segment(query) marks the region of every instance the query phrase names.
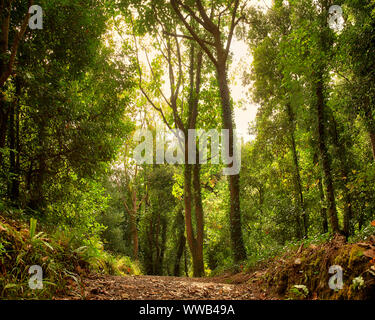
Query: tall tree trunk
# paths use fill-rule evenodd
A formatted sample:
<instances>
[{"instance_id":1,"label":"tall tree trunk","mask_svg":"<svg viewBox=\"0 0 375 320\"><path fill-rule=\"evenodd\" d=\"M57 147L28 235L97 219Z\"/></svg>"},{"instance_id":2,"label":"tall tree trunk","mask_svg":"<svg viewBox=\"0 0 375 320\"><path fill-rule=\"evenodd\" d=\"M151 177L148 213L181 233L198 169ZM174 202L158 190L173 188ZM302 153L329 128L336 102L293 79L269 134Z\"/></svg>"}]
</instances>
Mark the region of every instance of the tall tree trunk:
<instances>
[{"instance_id":1,"label":"tall tree trunk","mask_svg":"<svg viewBox=\"0 0 375 320\"><path fill-rule=\"evenodd\" d=\"M45 149L47 138L47 132L46 127L44 122L40 122L38 125L38 131L39 135L38 140L40 148L41 146L39 153L37 157L36 166L37 167L36 174L31 176L31 177L36 179L32 179L31 188L31 195L28 207L33 210L42 212L45 207L44 182L48 168L47 163L47 157L45 152L46 148Z\"/></svg>"},{"instance_id":2,"label":"tall tree trunk","mask_svg":"<svg viewBox=\"0 0 375 320\"><path fill-rule=\"evenodd\" d=\"M133 251L133 258L136 260L138 260L138 233L136 219L136 212L132 212L131 216L130 214L131 226L132 233Z\"/></svg>"},{"instance_id":3,"label":"tall tree trunk","mask_svg":"<svg viewBox=\"0 0 375 320\"><path fill-rule=\"evenodd\" d=\"M193 167L193 181L195 212L197 227L196 248L196 252L198 263L195 267L196 268L195 273L196 275L203 276L204 274L203 251L204 222L203 217L203 208L201 194L200 168L200 164L194 164ZM198 157L198 151L197 154Z\"/></svg>"},{"instance_id":4,"label":"tall tree trunk","mask_svg":"<svg viewBox=\"0 0 375 320\"><path fill-rule=\"evenodd\" d=\"M302 234L305 239L308 235L308 228L307 215L305 207L304 199L303 195L301 179L299 161L297 152L296 148L295 133L295 121L293 111L289 102L287 105L287 109L290 127L291 148L292 150L294 167L295 171L295 177L296 187L298 195L298 200L301 212L302 221L303 223Z\"/></svg>"},{"instance_id":5,"label":"tall tree trunk","mask_svg":"<svg viewBox=\"0 0 375 320\"><path fill-rule=\"evenodd\" d=\"M324 177L324 181L327 200L328 212L328 216L333 234L340 234L341 232L339 226L336 204L335 193L331 165L331 160L328 151L326 133L327 120L326 117L326 109L327 109L325 93L325 82L324 75L326 71L326 66L327 62L321 57L317 57L316 66L316 71L314 77L315 85L316 105L318 132L318 145ZM321 12L319 19L320 28L318 43L320 49L322 53L329 54L333 44L332 39L329 35L328 14L329 8L331 4L331 0L320 0Z\"/></svg>"},{"instance_id":6,"label":"tall tree trunk","mask_svg":"<svg viewBox=\"0 0 375 320\"><path fill-rule=\"evenodd\" d=\"M184 235L184 232L182 231L179 236L178 244L175 262L174 266L174 270L173 272L174 276L180 276L180 265L182 256L184 252L186 241L186 239Z\"/></svg>"},{"instance_id":7,"label":"tall tree trunk","mask_svg":"<svg viewBox=\"0 0 375 320\"><path fill-rule=\"evenodd\" d=\"M178 240L178 245L177 249L175 262L174 266L174 270L173 274L176 276L180 276L180 264L182 256L183 255L186 243L186 239L184 233L185 233L184 220L184 215L182 210L178 212L176 218L176 227L179 231Z\"/></svg>"},{"instance_id":8,"label":"tall tree trunk","mask_svg":"<svg viewBox=\"0 0 375 320\"><path fill-rule=\"evenodd\" d=\"M370 131L369 134L369 135L371 146L373 157L374 163L375 161L375 129L374 131Z\"/></svg>"},{"instance_id":9,"label":"tall tree trunk","mask_svg":"<svg viewBox=\"0 0 375 320\"><path fill-rule=\"evenodd\" d=\"M18 200L19 194L19 135L19 105L20 87L19 79L17 77L16 82L16 97L14 100L10 109L9 122L9 146L10 150L9 154L10 166L10 172L11 178L8 192L10 200L15 204Z\"/></svg>"},{"instance_id":10,"label":"tall tree trunk","mask_svg":"<svg viewBox=\"0 0 375 320\"><path fill-rule=\"evenodd\" d=\"M19 46L27 28L30 15L27 10L34 4L34 0L29 0L21 26L17 28L11 25L12 4L14 0L1 0L0 3L0 149L5 147L5 143L6 137L9 112L9 107L6 102L4 94L6 87L6 82L12 74ZM10 28L14 27L16 32L13 38L13 42L9 43ZM0 151L0 165L3 165L3 157Z\"/></svg>"},{"instance_id":11,"label":"tall tree trunk","mask_svg":"<svg viewBox=\"0 0 375 320\"><path fill-rule=\"evenodd\" d=\"M137 219L137 210L138 212L137 197L136 192L137 191L133 190L133 208L131 216L131 225L133 241L133 258L136 260L138 260L139 241L138 238Z\"/></svg>"},{"instance_id":12,"label":"tall tree trunk","mask_svg":"<svg viewBox=\"0 0 375 320\"><path fill-rule=\"evenodd\" d=\"M150 227L146 228L147 232L147 247L144 254L146 274L150 274L148 275L154 274L154 265L153 261L154 261L153 257L154 247L154 243L153 218L153 213L149 219L149 226Z\"/></svg>"},{"instance_id":13,"label":"tall tree trunk","mask_svg":"<svg viewBox=\"0 0 375 320\"><path fill-rule=\"evenodd\" d=\"M348 239L351 233L350 223L353 216L352 208L352 204L350 192L346 185L346 179L348 178L348 174L349 170L346 155L345 146L340 142L336 119L331 114L331 119L333 134L333 141L335 145L338 159L340 163L340 172L342 180L341 181L341 188L343 193L344 209L344 221L343 232Z\"/></svg>"},{"instance_id":14,"label":"tall tree trunk","mask_svg":"<svg viewBox=\"0 0 375 320\"><path fill-rule=\"evenodd\" d=\"M127 204L125 199L123 202L125 208L129 215L130 221L131 236L132 240L133 248L133 259L138 260L139 241L138 239L137 218L137 212L140 205L141 204L138 204L137 192L134 188L136 187L132 188L129 187L129 191L131 192L131 199L132 203L130 208ZM137 169L136 172L135 177L137 174Z\"/></svg>"},{"instance_id":15,"label":"tall tree trunk","mask_svg":"<svg viewBox=\"0 0 375 320\"><path fill-rule=\"evenodd\" d=\"M322 223L323 233L327 233L328 231L327 208L326 210L326 200L324 194L322 179L322 175L320 178L319 176L319 182L318 187L319 185L319 191L321 203L321 211Z\"/></svg>"},{"instance_id":16,"label":"tall tree trunk","mask_svg":"<svg viewBox=\"0 0 375 320\"><path fill-rule=\"evenodd\" d=\"M185 133L185 157L184 180L184 193L185 215L185 222L188 244L191 252L193 263L193 276L200 277L204 275L203 250L203 238L204 234L203 223L204 217L201 196L200 176L199 157L199 153L196 151L196 162L198 163L193 165L189 164L189 138L188 131L184 129ZM195 46L191 43L190 52L190 64L189 69L190 91L189 95L187 129L196 129L196 124L198 113L199 96L201 80L201 69L203 54L201 50L198 51L196 62L195 59ZM196 219L196 234L195 236L192 220L192 203L194 203L194 211Z\"/></svg>"},{"instance_id":17,"label":"tall tree trunk","mask_svg":"<svg viewBox=\"0 0 375 320\"><path fill-rule=\"evenodd\" d=\"M246 259L246 252L243 240L242 233L241 215L240 206L240 174L235 175L230 175L229 178L230 202L230 231L235 263L238 263ZM229 156L233 156L234 152L234 146L232 106L231 107L230 92L228 82L226 67L226 61L219 59L219 63L217 69L221 99L223 123L225 129L229 129Z\"/></svg>"},{"instance_id":18,"label":"tall tree trunk","mask_svg":"<svg viewBox=\"0 0 375 320\"><path fill-rule=\"evenodd\" d=\"M0 4L0 67L0 77L5 73L6 69L6 57L8 49L9 35L10 11L10 1L2 0ZM0 149L5 147L8 120L9 112L9 107L5 99L4 90L5 92L5 86L1 85L0 88ZM0 165L3 166L3 155L0 151Z\"/></svg>"},{"instance_id":19,"label":"tall tree trunk","mask_svg":"<svg viewBox=\"0 0 375 320\"><path fill-rule=\"evenodd\" d=\"M165 248L166 244L167 224L165 219L160 216L160 214L158 214L158 236L156 239L158 245L157 246L157 256L155 262L156 266L156 270L155 274L158 275L163 275L163 265Z\"/></svg>"},{"instance_id":20,"label":"tall tree trunk","mask_svg":"<svg viewBox=\"0 0 375 320\"><path fill-rule=\"evenodd\" d=\"M363 96L361 103L362 101L362 105L360 108L364 114L363 119L364 124L368 132L370 141L371 149L373 157L374 163L375 161L375 120L373 114L374 107L372 103L371 102L370 96L366 95Z\"/></svg>"},{"instance_id":21,"label":"tall tree trunk","mask_svg":"<svg viewBox=\"0 0 375 320\"><path fill-rule=\"evenodd\" d=\"M200 246L195 236L192 221L192 185L192 172L193 166L186 162L184 172L184 193L185 215L185 224L188 243L192 257L193 267L193 273L194 277L199 277L203 275L204 271L202 267L203 263L203 256L200 252ZM200 232L197 230L198 234Z\"/></svg>"},{"instance_id":22,"label":"tall tree trunk","mask_svg":"<svg viewBox=\"0 0 375 320\"><path fill-rule=\"evenodd\" d=\"M316 85L316 96L317 100L316 105L317 111L318 133L318 143L321 161L325 180L324 178L327 199L328 209L328 214L330 221L331 228L333 233L340 233L337 214L336 205L333 182L330 159L328 153L328 149L326 145L325 110L324 85L323 73L318 73Z\"/></svg>"},{"instance_id":23,"label":"tall tree trunk","mask_svg":"<svg viewBox=\"0 0 375 320\"><path fill-rule=\"evenodd\" d=\"M0 149L4 148L6 144L6 137L8 121L9 114L9 110L8 103L5 99L5 97L2 93L0 88ZM0 164L2 167L3 163L3 154L4 153L0 152Z\"/></svg>"},{"instance_id":24,"label":"tall tree trunk","mask_svg":"<svg viewBox=\"0 0 375 320\"><path fill-rule=\"evenodd\" d=\"M184 269L185 275L186 277L190 276L188 275L188 271L187 256L187 252L186 247L185 245L184 252Z\"/></svg>"}]
</instances>

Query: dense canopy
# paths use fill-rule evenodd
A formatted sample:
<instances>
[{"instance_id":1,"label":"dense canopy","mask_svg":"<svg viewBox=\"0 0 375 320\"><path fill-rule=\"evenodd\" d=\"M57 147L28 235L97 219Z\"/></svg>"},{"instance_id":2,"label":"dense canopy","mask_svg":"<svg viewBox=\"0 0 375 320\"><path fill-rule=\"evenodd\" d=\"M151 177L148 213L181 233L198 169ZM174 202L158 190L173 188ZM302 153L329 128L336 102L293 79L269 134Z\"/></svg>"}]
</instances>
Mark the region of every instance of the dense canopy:
<instances>
[{"instance_id":1,"label":"dense canopy","mask_svg":"<svg viewBox=\"0 0 375 320\"><path fill-rule=\"evenodd\" d=\"M66 289L67 278L78 281L75 274L86 268L92 272L197 277L244 271L301 245L318 244L341 237L344 243L363 241L374 233L375 203L375 0L290 0L286 1L204 0L101 1L97 0L0 0L0 297L48 297ZM45 267L46 285L40 293L27 289L28 271L31 264ZM152 145L148 163L137 161L136 152L148 137L136 138L140 130L149 132ZM207 138L200 130L222 133L216 154L214 137ZM180 147L185 153L176 163L160 162L160 154L176 160ZM206 140L208 152L206 161L201 162L199 143ZM238 159L240 172L228 173L233 164L227 159ZM185 136L173 144L176 132ZM18 241L10 229L22 232ZM161 144L159 135L166 133L165 143ZM27 249L28 240L35 252ZM194 129L198 137L188 135ZM240 85L243 94L234 89ZM243 116L248 126L243 128Z\"/></svg>"}]
</instances>

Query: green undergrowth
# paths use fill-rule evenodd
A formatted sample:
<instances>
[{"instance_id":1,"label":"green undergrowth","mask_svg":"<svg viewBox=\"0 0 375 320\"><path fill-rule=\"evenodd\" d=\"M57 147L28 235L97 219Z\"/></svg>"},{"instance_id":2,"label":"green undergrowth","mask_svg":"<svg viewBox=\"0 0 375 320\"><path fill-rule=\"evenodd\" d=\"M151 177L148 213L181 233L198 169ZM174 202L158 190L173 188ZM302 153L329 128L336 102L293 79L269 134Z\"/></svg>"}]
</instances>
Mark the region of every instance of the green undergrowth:
<instances>
[{"instance_id":1,"label":"green undergrowth","mask_svg":"<svg viewBox=\"0 0 375 320\"><path fill-rule=\"evenodd\" d=\"M357 244L343 243L334 239L329 242L317 245L302 246L299 250L285 254L269 263L263 275L264 283L264 287L271 291L275 295L283 299L308 299L349 300L375 299L375 269L374 262L363 254L366 249ZM330 278L335 275L337 271L329 273L330 266L341 266L343 273L343 288L331 289L329 285Z\"/></svg>"},{"instance_id":2,"label":"green undergrowth","mask_svg":"<svg viewBox=\"0 0 375 320\"><path fill-rule=\"evenodd\" d=\"M116 275L141 274L139 266L127 257L116 256L108 252L104 251L102 242L96 237L88 237L80 243L74 237L74 232L58 229L52 231L51 227L43 225L33 218L28 217L28 221L24 218L14 218L8 213L2 212L0 216L0 299L51 299L65 294L72 282L81 285L81 277L93 272ZM43 288L31 290L29 283L33 273L29 274L30 266L39 265L43 271Z\"/></svg>"},{"instance_id":3,"label":"green undergrowth","mask_svg":"<svg viewBox=\"0 0 375 320\"><path fill-rule=\"evenodd\" d=\"M375 227L373 222L347 241L341 236L332 237L329 233L294 242L290 242L285 245L266 250L260 255L250 256L248 260L242 264L227 267L211 275L226 277L225 282L230 283L247 283L256 287L270 297L275 297L279 299L294 300L312 299L317 300L375 300L375 259L371 259L375 253ZM337 274L337 269L329 271L332 266L341 267L343 284L342 288L331 289L329 283L330 279Z\"/></svg>"},{"instance_id":4,"label":"green undergrowth","mask_svg":"<svg viewBox=\"0 0 375 320\"><path fill-rule=\"evenodd\" d=\"M286 253L291 252L295 252L298 248L302 246L307 247L310 245L318 245L326 243L332 240L332 235L328 233L324 234L321 234L309 237L309 238L301 240L290 241L282 245L274 244L267 247L262 248L262 250L249 250L247 260L242 262L238 264L234 264L232 260L230 260L214 270L210 271L208 275L213 277L222 275L223 274L235 274L239 272L251 273L262 267L262 265L267 265L271 260L276 259ZM373 228L369 231L374 231ZM366 228L367 233L370 233ZM358 240L359 236L355 239ZM364 238L363 234L361 238Z\"/></svg>"}]
</instances>

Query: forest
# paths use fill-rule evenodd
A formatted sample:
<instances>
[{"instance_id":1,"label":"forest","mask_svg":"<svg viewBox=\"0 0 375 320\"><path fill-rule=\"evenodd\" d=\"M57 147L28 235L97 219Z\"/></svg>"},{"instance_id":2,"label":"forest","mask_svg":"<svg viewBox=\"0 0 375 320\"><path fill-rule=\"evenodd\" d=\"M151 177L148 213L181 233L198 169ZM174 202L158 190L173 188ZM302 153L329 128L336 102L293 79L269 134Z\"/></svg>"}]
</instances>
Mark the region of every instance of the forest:
<instances>
[{"instance_id":1,"label":"forest","mask_svg":"<svg viewBox=\"0 0 375 320\"><path fill-rule=\"evenodd\" d=\"M0 0L0 299L127 300L326 300L366 300L375 298L375 0Z\"/></svg>"}]
</instances>

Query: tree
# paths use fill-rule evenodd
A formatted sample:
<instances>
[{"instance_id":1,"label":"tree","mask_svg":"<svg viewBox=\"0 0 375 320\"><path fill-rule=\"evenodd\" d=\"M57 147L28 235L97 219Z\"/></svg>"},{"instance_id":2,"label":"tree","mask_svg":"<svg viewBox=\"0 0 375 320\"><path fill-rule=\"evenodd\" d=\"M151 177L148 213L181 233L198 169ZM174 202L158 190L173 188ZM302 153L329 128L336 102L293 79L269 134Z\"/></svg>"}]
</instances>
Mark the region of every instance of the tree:
<instances>
[{"instance_id":1,"label":"tree","mask_svg":"<svg viewBox=\"0 0 375 320\"><path fill-rule=\"evenodd\" d=\"M203 226L204 220L201 196L200 167L199 163L193 164L189 164L189 147L188 130L196 128L201 80L202 61L203 61L202 53L194 48L194 44L190 44L189 78L188 101L187 105L188 113L184 116L184 104L179 106L178 100L184 101L179 97L183 79L183 72L182 57L180 49L181 45L176 37L172 37L176 44L177 49L174 53L178 58L177 70L179 70L176 80L174 74L174 64L172 60L172 54L171 37L167 36L166 41L166 46L167 50L163 54L167 61L169 73L171 96L167 103L173 115L174 126L183 132L185 136L184 147L185 152L184 179L184 187L185 221L187 237L193 261L194 276L198 277L204 275L203 252ZM150 99L144 88L140 77L140 87L147 100L162 117L166 125L170 128L172 127L167 120L162 108L156 106L154 102ZM192 202L194 205L194 211L196 219L196 236L194 231L192 219ZM156 74L152 69L152 74Z\"/></svg>"},{"instance_id":2,"label":"tree","mask_svg":"<svg viewBox=\"0 0 375 320\"><path fill-rule=\"evenodd\" d=\"M131 232L132 236L133 250L133 259L137 261L139 258L138 254L139 250L139 242L138 235L137 218L139 209L142 204L147 196L147 192L142 200L138 198L137 192L137 188L136 181L138 177L138 165L134 165L134 173L132 177L132 181L128 181L127 184L131 204L128 205L126 200L123 200L124 207L129 215L130 219ZM126 172L125 171L125 176L128 176ZM126 170L126 163L124 167Z\"/></svg>"},{"instance_id":3,"label":"tree","mask_svg":"<svg viewBox=\"0 0 375 320\"><path fill-rule=\"evenodd\" d=\"M235 28L244 16L238 16L240 1L236 0L229 6L221 6L221 3L211 3L211 12L208 14L203 2L199 0L186 4L178 0L171 0L170 3L179 18L192 37L199 45L214 65L216 69L218 83L220 90L222 113L223 128L229 130L229 157L236 156L234 138L233 108L230 93L228 77L228 61L232 39L234 34ZM231 203L230 210L231 236L233 248L234 259L236 263L246 259L246 252L243 240L241 222L240 197L240 178L239 174L229 175L229 183L230 199ZM197 32L191 25L185 16L186 13L201 29ZM228 14L230 22L226 23L225 15ZM229 33L224 32L226 26L229 30Z\"/></svg>"},{"instance_id":4,"label":"tree","mask_svg":"<svg viewBox=\"0 0 375 320\"><path fill-rule=\"evenodd\" d=\"M348 90L343 93L350 96L349 103L345 106L346 108L354 106L356 112L361 118L368 132L373 159L375 160L375 136L374 103L375 99L374 74L374 33L375 21L373 13L375 5L373 1L366 0L360 3L358 1L348 0L343 2L347 20L345 28L339 37L336 64L336 70L340 75L344 75L346 89Z\"/></svg>"},{"instance_id":5,"label":"tree","mask_svg":"<svg viewBox=\"0 0 375 320\"><path fill-rule=\"evenodd\" d=\"M295 202L299 212L296 216L297 232L299 238L307 237L308 233L308 224L301 177L300 162L298 153L296 140L298 119L297 114L298 107L301 102L302 90L301 86L289 72L285 72L288 68L289 63L284 57L284 53L287 43L286 41L292 28L290 17L290 9L282 5L276 4L268 14L264 14L256 10L250 10L248 17L249 30L247 30L248 36L248 40L253 51L254 59L254 66L250 78L254 83L254 88L252 91L254 101L261 104L258 121L259 127L262 125L261 121L274 122L274 126L279 126L281 130L267 132L258 130L258 138L264 135L270 137L264 137L270 140L274 139L275 135L281 136L277 143L286 144L291 153L291 160L293 164L293 181L295 197Z\"/></svg>"},{"instance_id":6,"label":"tree","mask_svg":"<svg viewBox=\"0 0 375 320\"><path fill-rule=\"evenodd\" d=\"M76 5L70 8L58 1L46 1L40 4L44 7L46 32L29 32L25 41L18 46L17 75L7 81L9 85L6 93L9 100L10 116L7 122L8 134L6 142L9 148L9 157L5 157L2 169L3 181L10 175L8 195L18 205L36 210L44 211L50 203L56 203L62 198L64 189L60 193L53 193L52 183L69 185L68 178L73 170L80 178L96 178L105 172L109 162L115 157L118 148L131 126L129 121L123 117L125 109L129 102L128 97L132 87L132 69L123 62L112 63L113 51L103 45L100 38L106 31L106 20L105 9L102 4L96 3ZM74 19L75 25L69 25Z\"/></svg>"},{"instance_id":7,"label":"tree","mask_svg":"<svg viewBox=\"0 0 375 320\"><path fill-rule=\"evenodd\" d=\"M1 149L4 148L9 114L12 104L7 102L6 95L6 82L10 77L14 70L16 59L20 44L25 34L30 19L29 8L34 4L33 0L28 1L29 6L25 8L19 3L12 0L2 0L0 3L0 54L0 163L2 166L2 154ZM19 12L24 12L20 22ZM18 29L15 27L19 25Z\"/></svg>"}]
</instances>

